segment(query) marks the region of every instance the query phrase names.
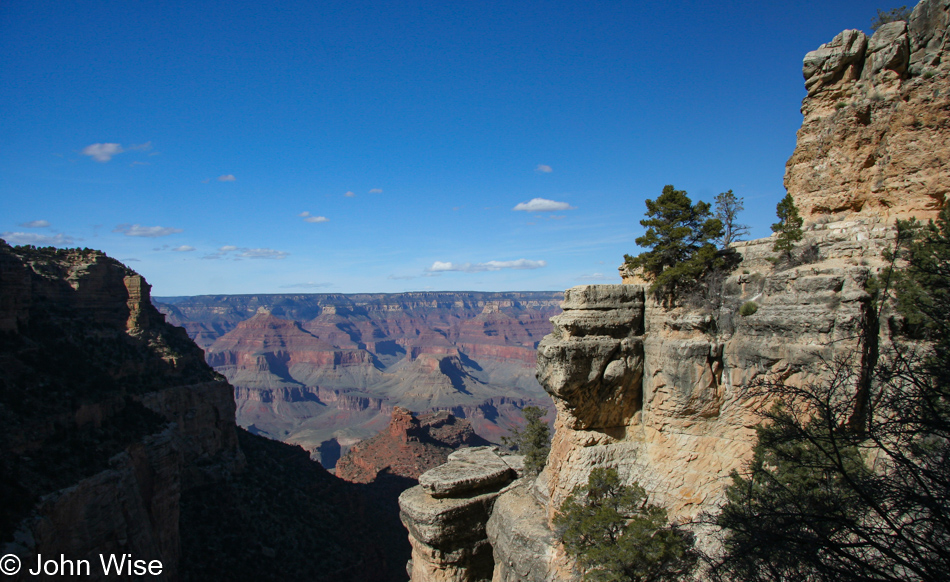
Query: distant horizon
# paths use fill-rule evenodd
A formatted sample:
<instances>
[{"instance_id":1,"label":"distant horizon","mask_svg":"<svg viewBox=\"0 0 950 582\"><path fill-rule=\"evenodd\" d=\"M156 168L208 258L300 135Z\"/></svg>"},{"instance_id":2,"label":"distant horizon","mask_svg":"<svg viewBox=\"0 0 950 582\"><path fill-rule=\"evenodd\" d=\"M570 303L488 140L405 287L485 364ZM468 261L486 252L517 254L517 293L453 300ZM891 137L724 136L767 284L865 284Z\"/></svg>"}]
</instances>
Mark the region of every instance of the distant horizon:
<instances>
[{"instance_id":1,"label":"distant horizon","mask_svg":"<svg viewBox=\"0 0 950 582\"><path fill-rule=\"evenodd\" d=\"M426 3L419 6L358 0L269 4L239 0L223 5L202 1L143 4L110 0L77 6L48 0L10 0L0 5L0 100L6 113L0 139L0 237L12 244L98 248L144 275L159 296L307 293L384 293L566 289L584 283L617 283L624 253L636 254L646 199L655 199L667 183L706 203L730 188L746 202L739 221L751 226L750 239L768 236L801 120L802 58L847 28L867 29L881 5L857 0L805 1L792 4L629 3L513 0L503 5Z\"/></svg>"}]
</instances>

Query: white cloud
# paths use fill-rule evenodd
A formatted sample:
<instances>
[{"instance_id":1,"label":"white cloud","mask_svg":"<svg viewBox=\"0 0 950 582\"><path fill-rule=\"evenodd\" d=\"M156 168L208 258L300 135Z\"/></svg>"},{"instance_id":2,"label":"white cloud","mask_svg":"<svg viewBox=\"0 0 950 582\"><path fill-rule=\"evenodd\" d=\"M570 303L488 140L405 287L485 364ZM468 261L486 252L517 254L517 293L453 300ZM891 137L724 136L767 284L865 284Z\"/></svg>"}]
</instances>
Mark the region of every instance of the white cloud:
<instances>
[{"instance_id":1,"label":"white cloud","mask_svg":"<svg viewBox=\"0 0 950 582\"><path fill-rule=\"evenodd\" d=\"M320 223L327 222L330 220L323 216L309 216L304 218L305 222L312 223Z\"/></svg>"},{"instance_id":2,"label":"white cloud","mask_svg":"<svg viewBox=\"0 0 950 582\"><path fill-rule=\"evenodd\" d=\"M188 245L182 245L171 249L172 251L177 252L185 252L196 251L195 247Z\"/></svg>"},{"instance_id":3,"label":"white cloud","mask_svg":"<svg viewBox=\"0 0 950 582\"><path fill-rule=\"evenodd\" d=\"M536 261L524 259L510 261L491 261L473 264L469 263L457 264L450 262L435 261L426 271L431 273L452 271L473 273L475 272L496 271L504 269L512 269L519 270L544 268L547 264L545 260Z\"/></svg>"},{"instance_id":4,"label":"white cloud","mask_svg":"<svg viewBox=\"0 0 950 582\"><path fill-rule=\"evenodd\" d=\"M156 238L178 233L183 232L183 230L178 228L157 226L148 227L137 224L132 225L126 224L120 224L112 232L124 233L127 236L141 237Z\"/></svg>"},{"instance_id":5,"label":"white cloud","mask_svg":"<svg viewBox=\"0 0 950 582\"><path fill-rule=\"evenodd\" d=\"M233 245L226 245L219 248L217 253L210 254L202 257L204 259L215 259L228 258L230 252L231 260L240 260L241 258L262 259L284 259L291 253L267 248L254 248L240 247Z\"/></svg>"},{"instance_id":6,"label":"white cloud","mask_svg":"<svg viewBox=\"0 0 950 582\"><path fill-rule=\"evenodd\" d=\"M383 193L383 190L378 188L374 188L368 191L371 194L379 194Z\"/></svg>"},{"instance_id":7,"label":"white cloud","mask_svg":"<svg viewBox=\"0 0 950 582\"><path fill-rule=\"evenodd\" d=\"M542 173L551 173L553 170L551 166L543 164L538 164L538 165L535 170L536 171Z\"/></svg>"},{"instance_id":8,"label":"white cloud","mask_svg":"<svg viewBox=\"0 0 950 582\"><path fill-rule=\"evenodd\" d=\"M1 232L0 237L5 240L10 244L15 245L57 246L68 246L73 244L75 239L71 237L61 234L51 235L44 235L36 233L12 232Z\"/></svg>"},{"instance_id":9,"label":"white cloud","mask_svg":"<svg viewBox=\"0 0 950 582\"><path fill-rule=\"evenodd\" d=\"M303 211L305 212L301 212L298 216L303 217L309 217L311 213L308 211Z\"/></svg>"},{"instance_id":10,"label":"white cloud","mask_svg":"<svg viewBox=\"0 0 950 582\"><path fill-rule=\"evenodd\" d=\"M285 251L280 251L268 248L241 248L237 256L242 258L263 259L284 259L290 254Z\"/></svg>"},{"instance_id":11,"label":"white cloud","mask_svg":"<svg viewBox=\"0 0 950 582\"><path fill-rule=\"evenodd\" d=\"M355 197L356 195L355 193L351 191L347 191L344 195L346 197Z\"/></svg>"},{"instance_id":12,"label":"white cloud","mask_svg":"<svg viewBox=\"0 0 950 582\"><path fill-rule=\"evenodd\" d=\"M218 181L223 182L231 182L236 181L236 177L232 174L228 174L226 175L222 175L217 178Z\"/></svg>"},{"instance_id":13,"label":"white cloud","mask_svg":"<svg viewBox=\"0 0 950 582\"><path fill-rule=\"evenodd\" d=\"M85 147L81 152L84 155L90 156L95 160L102 163L110 161L112 157L126 151L117 143L96 143Z\"/></svg>"},{"instance_id":14,"label":"white cloud","mask_svg":"<svg viewBox=\"0 0 950 582\"><path fill-rule=\"evenodd\" d=\"M309 282L305 283L301 283L284 285L279 286L282 288L303 288L307 289L316 288L329 287L333 285L330 283L320 283Z\"/></svg>"},{"instance_id":15,"label":"white cloud","mask_svg":"<svg viewBox=\"0 0 950 582\"><path fill-rule=\"evenodd\" d=\"M530 201L520 203L513 208L514 211L542 212L569 210L576 208L565 202L559 202L542 198L535 198Z\"/></svg>"},{"instance_id":16,"label":"white cloud","mask_svg":"<svg viewBox=\"0 0 950 582\"><path fill-rule=\"evenodd\" d=\"M51 226L49 222L45 220L35 220L23 223L20 223L19 226L26 228L43 228Z\"/></svg>"}]
</instances>

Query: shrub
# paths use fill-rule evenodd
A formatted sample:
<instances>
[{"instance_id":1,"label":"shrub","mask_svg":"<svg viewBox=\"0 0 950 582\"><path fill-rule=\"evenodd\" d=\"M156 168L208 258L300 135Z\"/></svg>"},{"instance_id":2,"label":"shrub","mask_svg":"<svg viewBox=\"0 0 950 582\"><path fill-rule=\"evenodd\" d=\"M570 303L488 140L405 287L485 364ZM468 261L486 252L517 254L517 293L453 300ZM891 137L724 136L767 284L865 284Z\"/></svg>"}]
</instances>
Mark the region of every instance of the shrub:
<instances>
[{"instance_id":1,"label":"shrub","mask_svg":"<svg viewBox=\"0 0 950 582\"><path fill-rule=\"evenodd\" d=\"M759 306L753 301L747 301L740 307L739 314L744 317L749 316L757 312Z\"/></svg>"},{"instance_id":2,"label":"shrub","mask_svg":"<svg viewBox=\"0 0 950 582\"><path fill-rule=\"evenodd\" d=\"M517 450L524 455L524 466L526 475L537 475L545 465L550 448L550 427L541 419L548 413L544 409L534 406L527 406L522 409L522 415L527 422L523 431L515 429L511 431L512 437L502 437L503 444Z\"/></svg>"}]
</instances>

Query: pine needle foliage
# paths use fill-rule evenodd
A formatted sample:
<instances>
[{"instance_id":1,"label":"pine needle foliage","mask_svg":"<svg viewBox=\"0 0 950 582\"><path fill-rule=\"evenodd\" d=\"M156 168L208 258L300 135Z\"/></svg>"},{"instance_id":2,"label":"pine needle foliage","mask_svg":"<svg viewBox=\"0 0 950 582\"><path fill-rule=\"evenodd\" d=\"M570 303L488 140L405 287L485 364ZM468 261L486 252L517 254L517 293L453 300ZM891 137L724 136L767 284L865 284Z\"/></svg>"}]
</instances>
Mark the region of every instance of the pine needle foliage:
<instances>
[{"instance_id":1,"label":"pine needle foliage","mask_svg":"<svg viewBox=\"0 0 950 582\"><path fill-rule=\"evenodd\" d=\"M697 558L693 548L693 537L690 533L669 525L665 509L647 502L647 496L640 484L623 485L615 468L595 468L591 473L586 486L578 486L564 502L554 522L566 551L575 559L578 566L583 569L585 582L655 582L681 580L694 568Z\"/></svg>"},{"instance_id":2,"label":"pine needle foliage","mask_svg":"<svg viewBox=\"0 0 950 582\"><path fill-rule=\"evenodd\" d=\"M525 473L529 475L538 475L546 463L547 457L550 450L550 428L546 422L542 420L548 412L540 407L532 406L527 406L522 409L522 416L527 422L523 430L512 429L510 437L502 437L502 443L524 455L524 463Z\"/></svg>"},{"instance_id":3,"label":"pine needle foliage","mask_svg":"<svg viewBox=\"0 0 950 582\"><path fill-rule=\"evenodd\" d=\"M701 201L693 204L686 192L677 190L671 185L666 185L656 201L648 199L644 202L647 207L646 218L639 223L647 229L645 234L634 241L638 246L651 249L636 256L625 255L625 261L630 269L642 269L643 276L652 282L651 291L665 298L668 304L673 303L677 291L695 284L707 270L718 264L716 246L712 243L723 234L723 223L712 215L710 204Z\"/></svg>"},{"instance_id":4,"label":"pine needle foliage","mask_svg":"<svg viewBox=\"0 0 950 582\"><path fill-rule=\"evenodd\" d=\"M802 225L803 221L790 193L787 193L785 197L778 203L776 213L779 221L771 225L772 231L778 235L773 247L773 251L781 253L787 258L791 258L791 253L795 246L803 237Z\"/></svg>"}]
</instances>

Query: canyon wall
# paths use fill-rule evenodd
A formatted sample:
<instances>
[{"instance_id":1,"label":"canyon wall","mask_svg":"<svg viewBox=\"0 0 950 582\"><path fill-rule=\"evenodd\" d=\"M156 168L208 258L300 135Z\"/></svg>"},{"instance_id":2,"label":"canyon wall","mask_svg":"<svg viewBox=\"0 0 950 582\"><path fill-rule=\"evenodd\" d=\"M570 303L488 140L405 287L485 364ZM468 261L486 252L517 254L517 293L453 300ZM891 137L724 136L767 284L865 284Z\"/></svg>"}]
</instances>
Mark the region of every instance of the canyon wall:
<instances>
[{"instance_id":1,"label":"canyon wall","mask_svg":"<svg viewBox=\"0 0 950 582\"><path fill-rule=\"evenodd\" d=\"M234 405L231 386L204 363L203 354L180 328L169 326L150 302L148 285L139 275L98 251L11 247L0 241L0 370L0 464L3 468L3 504L0 537L5 554L14 553L28 565L39 554L79 558L125 552L146 560L158 559L165 565L160 579L177 580L181 552L179 530L181 492L241 471L244 463L233 421Z\"/></svg>"},{"instance_id":2,"label":"canyon wall","mask_svg":"<svg viewBox=\"0 0 950 582\"><path fill-rule=\"evenodd\" d=\"M555 330L538 345L537 377L558 409L549 462L537 479L517 479L491 497L484 526L493 561L465 562L452 552L413 551L413 582L442 580L543 581L580 579L555 538L550 521L563 501L597 467L615 467L624 481L641 483L652 502L666 507L672 520L686 522L721 505L729 473L749 460L760 408L769 404L750 386L777 378L793 385L818 380L828 373L827 364L844 358L856 363L865 347L862 337L881 337L887 343L890 323L878 321L867 290L869 279L883 268L882 251L893 246L896 217L930 218L945 204L950 180L950 82L947 50L950 1L926 0L916 7L909 21L885 24L870 38L858 31L846 31L804 58L803 69L807 91L797 146L787 165L785 183L807 223L793 262L776 261L772 238L736 243L731 248L741 259L712 300L679 303L674 309L660 305L635 275L621 268L624 285L579 286L565 292L562 314L552 318ZM431 531L419 526L439 521L418 509L433 506L435 497L420 486L407 491L400 500L413 547L453 547L451 519ZM719 543L715 532L693 525L700 548L715 553ZM740 307L748 302L756 307L740 315Z\"/></svg>"},{"instance_id":3,"label":"canyon wall","mask_svg":"<svg viewBox=\"0 0 950 582\"><path fill-rule=\"evenodd\" d=\"M562 293L540 292L477 293L473 292L441 292L433 293L209 296L161 299L157 304L173 322L184 325L206 351L207 361L234 385L238 423L255 433L302 446L328 468L354 444L385 429L395 405L419 412L442 410L469 421L478 435L495 442L520 420L520 408L530 404L550 407L550 402L534 376L536 344L550 331L549 318L558 312Z\"/></svg>"}]
</instances>

